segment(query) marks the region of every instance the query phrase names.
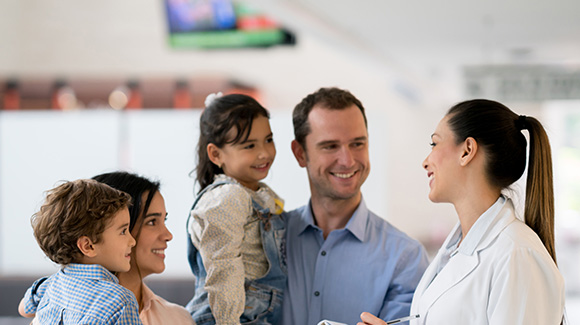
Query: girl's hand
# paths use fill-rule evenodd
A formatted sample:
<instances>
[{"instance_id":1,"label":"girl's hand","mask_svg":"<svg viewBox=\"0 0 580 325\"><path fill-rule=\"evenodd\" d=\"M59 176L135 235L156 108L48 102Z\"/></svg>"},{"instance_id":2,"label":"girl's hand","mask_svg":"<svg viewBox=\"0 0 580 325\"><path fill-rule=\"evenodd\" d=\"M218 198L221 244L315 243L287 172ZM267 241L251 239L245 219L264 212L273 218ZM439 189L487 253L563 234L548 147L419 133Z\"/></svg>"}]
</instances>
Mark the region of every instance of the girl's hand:
<instances>
[{"instance_id":1,"label":"girl's hand","mask_svg":"<svg viewBox=\"0 0 580 325\"><path fill-rule=\"evenodd\" d=\"M367 312L363 312L360 317L362 322L357 323L357 325L386 325L386 322Z\"/></svg>"}]
</instances>

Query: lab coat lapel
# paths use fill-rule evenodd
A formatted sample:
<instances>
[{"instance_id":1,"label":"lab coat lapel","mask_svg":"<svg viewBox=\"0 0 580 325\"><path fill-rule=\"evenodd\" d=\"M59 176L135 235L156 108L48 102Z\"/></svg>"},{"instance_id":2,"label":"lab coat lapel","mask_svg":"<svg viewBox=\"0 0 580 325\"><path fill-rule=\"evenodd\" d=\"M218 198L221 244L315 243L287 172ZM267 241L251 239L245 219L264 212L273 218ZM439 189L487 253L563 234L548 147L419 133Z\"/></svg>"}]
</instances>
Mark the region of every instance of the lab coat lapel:
<instances>
[{"instance_id":1,"label":"lab coat lapel","mask_svg":"<svg viewBox=\"0 0 580 325\"><path fill-rule=\"evenodd\" d=\"M468 255L458 254L448 261L448 263L434 279L433 278L436 268L432 268L428 278L433 279L430 284L428 282L421 300L421 310L427 310L446 292L456 285L475 269L479 262L478 254Z\"/></svg>"},{"instance_id":2,"label":"lab coat lapel","mask_svg":"<svg viewBox=\"0 0 580 325\"><path fill-rule=\"evenodd\" d=\"M423 296L426 290L430 285L436 275L437 269L443 254L450 242L454 236L454 234L458 232L460 225L458 222L446 239L442 245L433 261L429 265L417 286L415 293L416 296Z\"/></svg>"},{"instance_id":3,"label":"lab coat lapel","mask_svg":"<svg viewBox=\"0 0 580 325\"><path fill-rule=\"evenodd\" d=\"M486 233L481 240L476 250L476 252L487 248L506 227L517 220L515 214L514 207L512 201L508 199L505 204L494 219L492 223L490 224Z\"/></svg>"},{"instance_id":4,"label":"lab coat lapel","mask_svg":"<svg viewBox=\"0 0 580 325\"><path fill-rule=\"evenodd\" d=\"M437 266L442 255L438 253L437 257L426 271L424 276L417 288L416 292L423 292L421 300L421 310L427 310L446 292L459 283L475 269L479 263L479 252L489 246L501 232L503 229L516 220L514 210L513 203L508 199L506 203L492 220L487 229L474 250L466 254L460 251L455 255L441 271L438 275L435 274L437 270ZM443 245L441 250L448 246L453 234L460 226L458 223Z\"/></svg>"}]
</instances>

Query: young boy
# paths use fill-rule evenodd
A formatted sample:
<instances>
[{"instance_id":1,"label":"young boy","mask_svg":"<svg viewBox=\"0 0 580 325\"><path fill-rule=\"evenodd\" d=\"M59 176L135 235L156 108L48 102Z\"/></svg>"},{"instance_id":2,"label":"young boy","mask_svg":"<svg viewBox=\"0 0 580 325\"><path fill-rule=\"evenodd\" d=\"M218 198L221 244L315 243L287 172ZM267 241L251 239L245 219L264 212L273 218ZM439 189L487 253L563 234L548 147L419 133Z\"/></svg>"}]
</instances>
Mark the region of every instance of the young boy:
<instances>
[{"instance_id":1,"label":"young boy","mask_svg":"<svg viewBox=\"0 0 580 325\"><path fill-rule=\"evenodd\" d=\"M79 180L65 183L49 191L45 202L40 209L32 218L32 225L36 239L40 247L51 260L61 265L61 270L51 276L39 279L28 289L19 306L19 313L25 317L35 317L34 323L43 324L141 324L138 314L138 305L132 292L119 284L113 272L127 272L130 268L130 253L135 241L129 231L130 218L127 206L130 202L130 195L93 180Z\"/></svg>"}]
</instances>

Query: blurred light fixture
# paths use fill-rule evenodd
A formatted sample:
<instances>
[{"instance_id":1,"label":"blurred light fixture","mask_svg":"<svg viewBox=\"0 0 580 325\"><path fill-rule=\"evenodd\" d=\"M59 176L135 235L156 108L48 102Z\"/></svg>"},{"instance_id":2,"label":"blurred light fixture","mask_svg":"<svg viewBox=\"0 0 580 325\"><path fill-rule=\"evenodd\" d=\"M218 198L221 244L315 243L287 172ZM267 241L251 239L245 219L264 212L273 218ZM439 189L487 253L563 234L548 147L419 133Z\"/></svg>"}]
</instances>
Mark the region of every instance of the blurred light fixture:
<instances>
[{"instance_id":1,"label":"blurred light fixture","mask_svg":"<svg viewBox=\"0 0 580 325\"><path fill-rule=\"evenodd\" d=\"M125 108L129 100L129 88L124 85L122 85L117 87L113 90L109 96L108 101L109 105L114 109L117 110L121 110Z\"/></svg>"}]
</instances>

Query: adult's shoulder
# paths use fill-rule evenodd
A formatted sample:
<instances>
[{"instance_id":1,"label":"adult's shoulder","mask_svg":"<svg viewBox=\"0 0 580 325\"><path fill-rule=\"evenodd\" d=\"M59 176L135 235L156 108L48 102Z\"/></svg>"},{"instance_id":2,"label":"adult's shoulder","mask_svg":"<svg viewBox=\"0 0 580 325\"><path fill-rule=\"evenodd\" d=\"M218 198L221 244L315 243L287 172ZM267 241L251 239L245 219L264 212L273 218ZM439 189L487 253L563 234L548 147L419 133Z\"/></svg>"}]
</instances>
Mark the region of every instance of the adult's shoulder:
<instances>
[{"instance_id":1,"label":"adult's shoulder","mask_svg":"<svg viewBox=\"0 0 580 325\"><path fill-rule=\"evenodd\" d=\"M310 205L306 204L293 210L283 212L282 216L285 222L287 230L290 230L290 233L292 233L296 230L297 231L301 231L298 229L302 229L302 227L306 222L305 220L306 216L306 212Z\"/></svg>"},{"instance_id":2,"label":"adult's shoulder","mask_svg":"<svg viewBox=\"0 0 580 325\"><path fill-rule=\"evenodd\" d=\"M304 215L307 208L308 208L308 204L306 205L304 205L292 210L288 211L285 212L285 216L286 215L290 218L294 218L298 217L298 218Z\"/></svg>"},{"instance_id":3,"label":"adult's shoulder","mask_svg":"<svg viewBox=\"0 0 580 325\"><path fill-rule=\"evenodd\" d=\"M151 320L146 323L159 323L153 320L161 319L172 324L192 324L194 323L189 312L182 306L168 301L154 293L150 288L143 284L143 295L144 307L140 314L141 320Z\"/></svg>"},{"instance_id":4,"label":"adult's shoulder","mask_svg":"<svg viewBox=\"0 0 580 325\"><path fill-rule=\"evenodd\" d=\"M499 234L495 245L491 246L496 247L500 252L497 253L499 254L511 255L518 251L527 251L539 254L546 258L550 258L545 247L536 233L527 225L519 219L516 219L504 228L505 229Z\"/></svg>"},{"instance_id":5,"label":"adult's shoulder","mask_svg":"<svg viewBox=\"0 0 580 325\"><path fill-rule=\"evenodd\" d=\"M479 252L484 264L495 269L494 273L501 282L501 278L509 279L514 274L519 274L518 281L514 281L513 286L520 285L532 285L538 288L542 285L549 287L551 292L563 292L564 288L564 280L556 264L537 235L532 229L519 219L515 219L513 222L509 223L497 237L492 244ZM525 273L525 279L520 276Z\"/></svg>"},{"instance_id":6,"label":"adult's shoulder","mask_svg":"<svg viewBox=\"0 0 580 325\"><path fill-rule=\"evenodd\" d=\"M284 211L283 215L286 219L294 223L304 219L306 218L306 215L309 208L308 204L302 206L289 211Z\"/></svg>"},{"instance_id":7,"label":"adult's shoulder","mask_svg":"<svg viewBox=\"0 0 580 325\"><path fill-rule=\"evenodd\" d=\"M428 256L424 247L418 240L412 238L386 220L369 211L366 232L367 246L372 246L377 259L386 262L387 268L392 268L394 274L397 274L398 281L404 282L403 286L412 286L413 290L419 281L423 273L429 264Z\"/></svg>"},{"instance_id":8,"label":"adult's shoulder","mask_svg":"<svg viewBox=\"0 0 580 325\"><path fill-rule=\"evenodd\" d=\"M400 246L401 249L414 250L422 250L423 248L421 243L393 225L383 218L370 211L369 210L368 225L367 229L370 233L368 237L383 244L391 246L393 245Z\"/></svg>"}]
</instances>

